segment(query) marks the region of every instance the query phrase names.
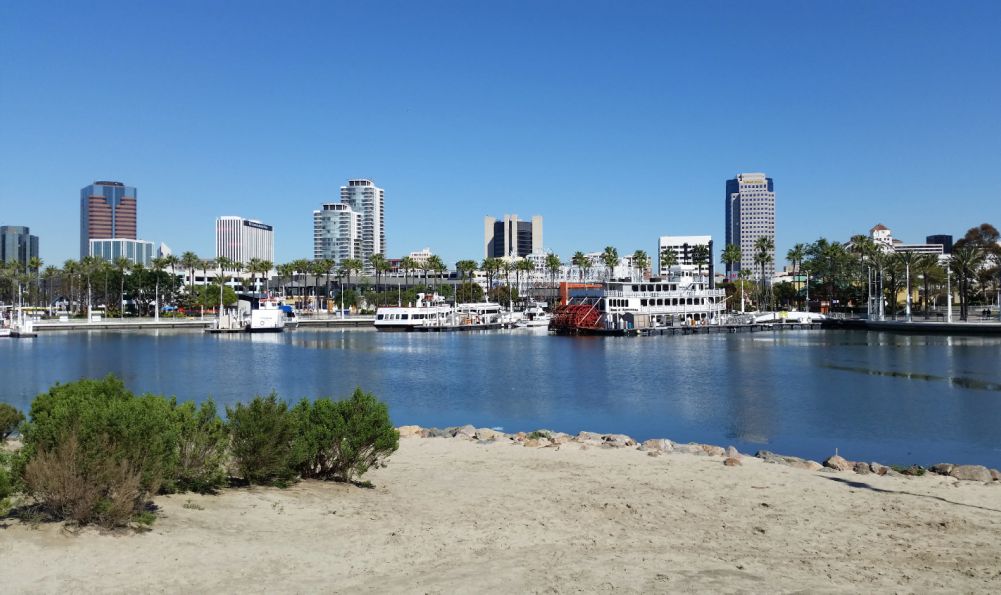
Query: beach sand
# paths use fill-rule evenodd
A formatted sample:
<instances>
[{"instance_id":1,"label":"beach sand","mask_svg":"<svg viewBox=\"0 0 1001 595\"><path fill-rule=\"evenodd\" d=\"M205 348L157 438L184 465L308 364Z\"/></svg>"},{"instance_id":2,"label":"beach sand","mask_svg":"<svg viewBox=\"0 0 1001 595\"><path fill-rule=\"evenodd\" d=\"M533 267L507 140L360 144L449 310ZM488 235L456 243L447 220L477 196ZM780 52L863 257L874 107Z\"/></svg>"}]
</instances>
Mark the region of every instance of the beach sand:
<instances>
[{"instance_id":1,"label":"beach sand","mask_svg":"<svg viewBox=\"0 0 1001 595\"><path fill-rule=\"evenodd\" d=\"M479 444L461 439L405 438L387 467L367 474L374 488L308 481L287 489L259 488L226 490L217 496L177 495L155 498L161 515L149 533L105 532L90 528L71 533L60 524L25 525L8 519L0 531L0 591L6 592L426 592L465 593L474 592L829 591L1001 591L1001 482L986 484L935 476L909 479L795 469L744 456L740 466L725 467L720 457L673 454L652 457L634 448L587 448L568 443L558 448L529 448L509 443Z\"/></svg>"}]
</instances>

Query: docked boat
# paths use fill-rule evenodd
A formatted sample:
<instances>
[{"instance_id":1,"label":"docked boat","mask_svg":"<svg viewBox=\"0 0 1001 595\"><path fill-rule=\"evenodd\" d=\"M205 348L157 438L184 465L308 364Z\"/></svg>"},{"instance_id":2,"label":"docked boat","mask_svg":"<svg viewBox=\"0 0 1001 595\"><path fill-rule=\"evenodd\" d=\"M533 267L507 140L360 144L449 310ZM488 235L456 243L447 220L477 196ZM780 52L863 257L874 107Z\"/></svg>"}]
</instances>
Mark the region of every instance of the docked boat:
<instances>
[{"instance_id":1,"label":"docked boat","mask_svg":"<svg viewBox=\"0 0 1001 595\"><path fill-rule=\"evenodd\" d=\"M412 305L402 306L385 306L377 308L374 324L377 331L412 331L419 327L444 326L451 324L452 316L454 309L442 297L437 294L418 293L416 302Z\"/></svg>"},{"instance_id":2,"label":"docked boat","mask_svg":"<svg viewBox=\"0 0 1001 595\"><path fill-rule=\"evenodd\" d=\"M647 330L680 325L687 326L715 324L720 322L725 308L725 289L717 289L705 277L682 276L674 279L655 279L636 281L616 280L593 286L579 287L568 290L568 301L555 310L549 324L550 331L559 334L614 334L621 335L640 334Z\"/></svg>"},{"instance_id":3,"label":"docked boat","mask_svg":"<svg viewBox=\"0 0 1001 595\"><path fill-rule=\"evenodd\" d=\"M551 314L545 310L546 302L533 302L522 312L523 316L516 324L516 328L527 328L548 327L551 320Z\"/></svg>"},{"instance_id":4,"label":"docked boat","mask_svg":"<svg viewBox=\"0 0 1001 595\"><path fill-rule=\"evenodd\" d=\"M248 294L239 294L238 298L237 315L237 326L248 332L281 332L288 327L289 318L283 304L277 300ZM293 312L292 321L294 325L289 328L295 328L298 324Z\"/></svg>"},{"instance_id":5,"label":"docked boat","mask_svg":"<svg viewBox=\"0 0 1001 595\"><path fill-rule=\"evenodd\" d=\"M451 318L451 326L458 327L458 330L478 330L500 328L505 314L500 304L488 302L458 304Z\"/></svg>"}]
</instances>

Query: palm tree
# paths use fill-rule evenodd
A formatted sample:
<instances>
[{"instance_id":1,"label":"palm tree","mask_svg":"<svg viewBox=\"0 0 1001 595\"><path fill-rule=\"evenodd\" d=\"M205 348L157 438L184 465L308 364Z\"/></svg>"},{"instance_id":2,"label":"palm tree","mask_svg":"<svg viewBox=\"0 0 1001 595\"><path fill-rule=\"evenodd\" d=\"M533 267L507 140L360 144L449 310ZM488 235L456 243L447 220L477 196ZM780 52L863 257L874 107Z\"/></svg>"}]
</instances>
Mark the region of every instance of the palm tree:
<instances>
[{"instance_id":1,"label":"palm tree","mask_svg":"<svg viewBox=\"0 0 1001 595\"><path fill-rule=\"evenodd\" d=\"M99 271L100 260L92 256L86 256L80 260L80 273L86 278L87 284L87 318L90 322L92 314L92 276Z\"/></svg>"},{"instance_id":2,"label":"palm tree","mask_svg":"<svg viewBox=\"0 0 1001 595\"><path fill-rule=\"evenodd\" d=\"M330 293L330 278L332 271L336 268L336 263L333 259L325 258L318 261L322 267L322 273L325 277L325 308L329 313Z\"/></svg>"},{"instance_id":3,"label":"palm tree","mask_svg":"<svg viewBox=\"0 0 1001 595\"><path fill-rule=\"evenodd\" d=\"M520 279L521 273L525 273L526 281L527 281L531 272L535 270L535 266L534 262L526 258L523 258L517 262L515 266L516 274L516 284L517 282L520 293L521 283Z\"/></svg>"},{"instance_id":4,"label":"palm tree","mask_svg":"<svg viewBox=\"0 0 1001 595\"><path fill-rule=\"evenodd\" d=\"M199 263L203 273L202 294L205 294L208 282L208 276L207 274L208 270L216 268L216 261L213 259L200 259ZM162 266L161 270L165 269L167 265L161 258L160 263ZM207 296L203 296L202 299L207 301ZM159 302L159 292L157 295L157 299ZM157 275L157 279L159 282L159 275Z\"/></svg>"},{"instance_id":5,"label":"palm tree","mask_svg":"<svg viewBox=\"0 0 1001 595\"><path fill-rule=\"evenodd\" d=\"M589 261L585 254L581 251L577 251L572 255L571 260L571 264L577 267L580 272L580 279L582 283L584 279L584 274L585 268Z\"/></svg>"},{"instance_id":6,"label":"palm tree","mask_svg":"<svg viewBox=\"0 0 1001 595\"><path fill-rule=\"evenodd\" d=\"M800 288L798 279L803 260L806 256L806 246L801 243L797 243L792 248L787 251L786 258L788 262L792 265L794 275L794 280L797 290L797 295Z\"/></svg>"},{"instance_id":7,"label":"palm tree","mask_svg":"<svg viewBox=\"0 0 1001 595\"><path fill-rule=\"evenodd\" d=\"M432 255L427 259L426 264L427 269L436 273L436 280L434 288L435 293L437 290L437 278L440 278L442 274L447 270L447 268L442 259L436 255Z\"/></svg>"},{"instance_id":8,"label":"palm tree","mask_svg":"<svg viewBox=\"0 0 1001 595\"><path fill-rule=\"evenodd\" d=\"M363 263L360 259L352 258L342 260L341 267L347 279L345 285L350 287L351 277L352 272L360 272L363 268Z\"/></svg>"},{"instance_id":9,"label":"palm tree","mask_svg":"<svg viewBox=\"0 0 1001 595\"><path fill-rule=\"evenodd\" d=\"M905 313L907 322L911 322L912 318L911 305L912 299L910 275L911 268L919 262L919 255L913 252L899 252L895 253L894 257L904 269L905 273L905 289L906 293L905 306Z\"/></svg>"},{"instance_id":10,"label":"palm tree","mask_svg":"<svg viewBox=\"0 0 1001 595\"><path fill-rule=\"evenodd\" d=\"M133 294L133 300L136 305L136 313L138 317L143 315L140 304L144 301L145 297L142 285L146 268L141 262L130 263L130 275L134 280L135 288Z\"/></svg>"},{"instance_id":11,"label":"palm tree","mask_svg":"<svg viewBox=\"0 0 1001 595\"><path fill-rule=\"evenodd\" d=\"M329 269L327 261L321 259L310 261L308 267L308 272L313 278L313 292L316 308L319 309L319 293L318 289L319 283L319 278L326 273Z\"/></svg>"},{"instance_id":12,"label":"palm tree","mask_svg":"<svg viewBox=\"0 0 1001 595\"><path fill-rule=\"evenodd\" d=\"M968 306L970 290L970 282L976 275L977 271L984 260L984 253L978 246L961 239L956 245L950 258L950 266L955 271L959 284L961 309L960 314L961 320L966 321L968 317Z\"/></svg>"},{"instance_id":13,"label":"palm tree","mask_svg":"<svg viewBox=\"0 0 1001 595\"><path fill-rule=\"evenodd\" d=\"M740 264L742 257L742 253L739 245L733 244L727 244L724 248L721 255L721 261L725 266L728 280L732 281L736 280L737 275L735 269L734 264Z\"/></svg>"},{"instance_id":14,"label":"palm tree","mask_svg":"<svg viewBox=\"0 0 1001 595\"><path fill-rule=\"evenodd\" d=\"M409 289L409 279L410 273L418 269L418 263L409 255L401 258L400 267L404 272L405 278L405 284Z\"/></svg>"},{"instance_id":15,"label":"palm tree","mask_svg":"<svg viewBox=\"0 0 1001 595\"><path fill-rule=\"evenodd\" d=\"M493 281L495 276L500 269L500 260L494 257L487 257L482 261L481 267L487 275L488 281L488 293L493 287Z\"/></svg>"},{"instance_id":16,"label":"palm tree","mask_svg":"<svg viewBox=\"0 0 1001 595\"><path fill-rule=\"evenodd\" d=\"M460 282L460 288L465 288L465 280L468 276L471 280L473 272L476 270L477 264L474 260L461 260L456 263L456 270L459 276ZM457 292L456 298L457 302L461 299Z\"/></svg>"},{"instance_id":17,"label":"palm tree","mask_svg":"<svg viewBox=\"0 0 1001 595\"><path fill-rule=\"evenodd\" d=\"M196 253L190 251L186 251L180 256L179 264L189 272L189 282L188 287L189 301L193 307L194 300L193 298L194 292L195 280L194 276L196 268L199 266L200 260Z\"/></svg>"},{"instance_id":18,"label":"palm tree","mask_svg":"<svg viewBox=\"0 0 1001 595\"><path fill-rule=\"evenodd\" d=\"M68 303L67 310L71 312L76 312L74 305L74 278L79 270L79 263L72 259L67 259L64 263L62 269L62 275L67 279L68 289Z\"/></svg>"},{"instance_id":19,"label":"palm tree","mask_svg":"<svg viewBox=\"0 0 1001 595\"><path fill-rule=\"evenodd\" d=\"M386 258L380 253L376 253L370 256L369 261L374 270L376 278L376 292L380 292L381 280L381 276L388 268L388 263Z\"/></svg>"},{"instance_id":20,"label":"palm tree","mask_svg":"<svg viewBox=\"0 0 1001 595\"><path fill-rule=\"evenodd\" d=\"M742 268L737 271L737 279L740 284L741 296L741 313L745 313L745 308L744 289L747 282L751 275L751 271Z\"/></svg>"},{"instance_id":21,"label":"palm tree","mask_svg":"<svg viewBox=\"0 0 1001 595\"><path fill-rule=\"evenodd\" d=\"M120 318L124 318L124 294L125 274L131 265L131 261L124 257L118 257L112 262L113 266L118 272L120 276L120 297L119 302Z\"/></svg>"},{"instance_id":22,"label":"palm tree","mask_svg":"<svg viewBox=\"0 0 1001 595\"><path fill-rule=\"evenodd\" d=\"M650 259L646 252L642 250L635 250L632 256L633 269L638 269L640 278L641 280L650 263Z\"/></svg>"},{"instance_id":23,"label":"palm tree","mask_svg":"<svg viewBox=\"0 0 1001 595\"><path fill-rule=\"evenodd\" d=\"M660 267L663 274L670 280L671 270L673 267L678 265L678 259L677 254L673 248L669 246L665 246L660 253Z\"/></svg>"},{"instance_id":24,"label":"palm tree","mask_svg":"<svg viewBox=\"0 0 1001 595\"><path fill-rule=\"evenodd\" d=\"M159 296L160 296L160 275L167 267L167 263L163 257L157 257L152 259L150 268L153 272L155 283L155 294L154 305L155 309L154 316L158 319L161 308ZM200 261L201 266L207 268L207 261ZM207 272L203 271L203 275L207 276Z\"/></svg>"},{"instance_id":25,"label":"palm tree","mask_svg":"<svg viewBox=\"0 0 1001 595\"><path fill-rule=\"evenodd\" d=\"M619 261L617 249L611 246L607 246L601 254L601 260L606 267L608 272L607 278L611 280L613 272Z\"/></svg>"},{"instance_id":26,"label":"palm tree","mask_svg":"<svg viewBox=\"0 0 1001 595\"><path fill-rule=\"evenodd\" d=\"M761 236L755 240L754 245L755 252L754 257L754 263L760 267L761 297L762 304L766 297L766 288L770 286L770 282L766 287L765 269L767 265L773 261L774 243L772 239L765 236ZM770 299L769 301L769 308L771 308Z\"/></svg>"},{"instance_id":27,"label":"palm tree","mask_svg":"<svg viewBox=\"0 0 1001 595\"><path fill-rule=\"evenodd\" d=\"M52 302L52 282L59 274L58 268L50 265L45 267L42 273L42 277L45 282L45 303L47 308L51 308Z\"/></svg>"},{"instance_id":28,"label":"palm tree","mask_svg":"<svg viewBox=\"0 0 1001 595\"><path fill-rule=\"evenodd\" d=\"M33 305L38 305L38 299L41 292L41 276L40 278L41 269L44 263L42 259L36 256L29 259L28 266L29 271L33 271L35 273L36 283L35 300L31 301Z\"/></svg>"},{"instance_id":29,"label":"palm tree","mask_svg":"<svg viewBox=\"0 0 1001 595\"><path fill-rule=\"evenodd\" d=\"M286 284L286 280L291 280L295 272L294 263L284 263L278 265L275 267L278 278L279 285L281 289L281 294L283 299L288 296L288 292Z\"/></svg>"},{"instance_id":30,"label":"palm tree","mask_svg":"<svg viewBox=\"0 0 1001 595\"><path fill-rule=\"evenodd\" d=\"M933 254L921 254L917 260L915 267L916 272L921 276L923 283L923 307L925 320L929 318L929 298L930 294L929 289L930 281L930 277L941 270L938 264L938 257Z\"/></svg>"},{"instance_id":31,"label":"palm tree","mask_svg":"<svg viewBox=\"0 0 1001 595\"><path fill-rule=\"evenodd\" d=\"M558 255L554 253L548 253L545 258L545 268L549 273L553 287L556 287L556 278L562 266L562 263Z\"/></svg>"},{"instance_id":32,"label":"palm tree","mask_svg":"<svg viewBox=\"0 0 1001 595\"><path fill-rule=\"evenodd\" d=\"M697 267L699 277L702 278L702 269L704 265L708 265L710 261L710 252L708 246L700 244L692 247L691 253L692 261Z\"/></svg>"}]
</instances>

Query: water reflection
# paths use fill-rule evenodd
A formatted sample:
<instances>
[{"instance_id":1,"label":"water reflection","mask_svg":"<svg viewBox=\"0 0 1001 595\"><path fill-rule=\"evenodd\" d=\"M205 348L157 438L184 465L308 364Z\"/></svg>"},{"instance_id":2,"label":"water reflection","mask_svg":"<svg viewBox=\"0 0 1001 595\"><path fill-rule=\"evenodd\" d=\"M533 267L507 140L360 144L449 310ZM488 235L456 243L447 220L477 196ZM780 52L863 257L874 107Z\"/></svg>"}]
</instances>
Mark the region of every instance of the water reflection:
<instances>
[{"instance_id":1,"label":"water reflection","mask_svg":"<svg viewBox=\"0 0 1001 595\"><path fill-rule=\"evenodd\" d=\"M850 456L903 463L951 460L1001 466L1001 341L972 337L949 338L838 332L784 332L779 334L628 338L562 338L528 333L434 334L300 329L294 332L268 335L207 335L182 331L44 334L34 341L0 341L1 399L25 409L34 395L54 383L113 373L121 375L130 388L198 400L211 396L224 405L274 390L287 399L321 396L344 397L358 385L389 401L394 422L442 426L469 423L517 430L543 427L572 432L583 430L624 432L639 438L660 437L735 445L751 451L761 448L821 458L838 448Z\"/></svg>"}]
</instances>

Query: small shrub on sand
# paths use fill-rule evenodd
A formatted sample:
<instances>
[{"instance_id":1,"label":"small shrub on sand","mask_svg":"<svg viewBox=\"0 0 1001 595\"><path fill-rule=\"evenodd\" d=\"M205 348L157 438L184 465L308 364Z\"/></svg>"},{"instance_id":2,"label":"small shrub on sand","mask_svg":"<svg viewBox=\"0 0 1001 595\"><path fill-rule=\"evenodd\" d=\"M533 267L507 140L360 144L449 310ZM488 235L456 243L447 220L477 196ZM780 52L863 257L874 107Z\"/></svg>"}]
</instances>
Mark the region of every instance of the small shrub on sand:
<instances>
[{"instance_id":1,"label":"small shrub on sand","mask_svg":"<svg viewBox=\"0 0 1001 595\"><path fill-rule=\"evenodd\" d=\"M178 430L173 418L170 400L151 395L135 396L127 390L119 379L109 376L101 380L84 380L54 387L37 397L32 404L29 422L23 426L24 481L27 493L38 500L41 507L57 518L71 519L83 523L93 522L106 526L120 525L143 510L148 499L159 490L162 481L173 477L177 463Z\"/></svg>"},{"instance_id":2,"label":"small shrub on sand","mask_svg":"<svg viewBox=\"0 0 1001 595\"><path fill-rule=\"evenodd\" d=\"M296 440L298 431L296 420L285 402L279 400L273 392L267 397L256 397L247 406L239 402L234 408L226 407L231 440L231 452L238 476L251 484L284 485L295 479L298 460Z\"/></svg>"},{"instance_id":3,"label":"small shrub on sand","mask_svg":"<svg viewBox=\"0 0 1001 595\"><path fill-rule=\"evenodd\" d=\"M17 475L14 471L15 455L11 453L0 451L0 503L19 491L16 480ZM4 507L0 504L0 508Z\"/></svg>"},{"instance_id":4,"label":"small shrub on sand","mask_svg":"<svg viewBox=\"0 0 1001 595\"><path fill-rule=\"evenodd\" d=\"M200 493L211 493L226 485L227 479L224 465L229 439L229 433L224 423L217 414L216 404L210 398L196 408L194 402L186 402L180 405L174 405L173 413L178 435L178 460L174 476L164 484L165 491L192 491Z\"/></svg>"},{"instance_id":5,"label":"small shrub on sand","mask_svg":"<svg viewBox=\"0 0 1001 595\"><path fill-rule=\"evenodd\" d=\"M399 446L399 434L390 421L387 406L372 395L357 388L349 399L338 401L323 398L310 403L305 400L296 405L295 412L299 420L300 432L298 449L302 454L302 462L299 469L303 477L352 481L367 472L370 468L379 466Z\"/></svg>"},{"instance_id":6,"label":"small shrub on sand","mask_svg":"<svg viewBox=\"0 0 1001 595\"><path fill-rule=\"evenodd\" d=\"M24 420L24 415L16 408L6 403L0 403L0 443L6 441L18 428Z\"/></svg>"},{"instance_id":7,"label":"small shrub on sand","mask_svg":"<svg viewBox=\"0 0 1001 595\"><path fill-rule=\"evenodd\" d=\"M74 521L81 524L93 523L107 527L123 526L140 513L150 493L142 487L141 473L124 460L115 461L113 449L107 442L103 447L104 453L85 452L75 432L71 432L66 438L51 450L44 446L37 449L24 469L24 480L29 492L39 500L40 506L51 518Z\"/></svg>"}]
</instances>

